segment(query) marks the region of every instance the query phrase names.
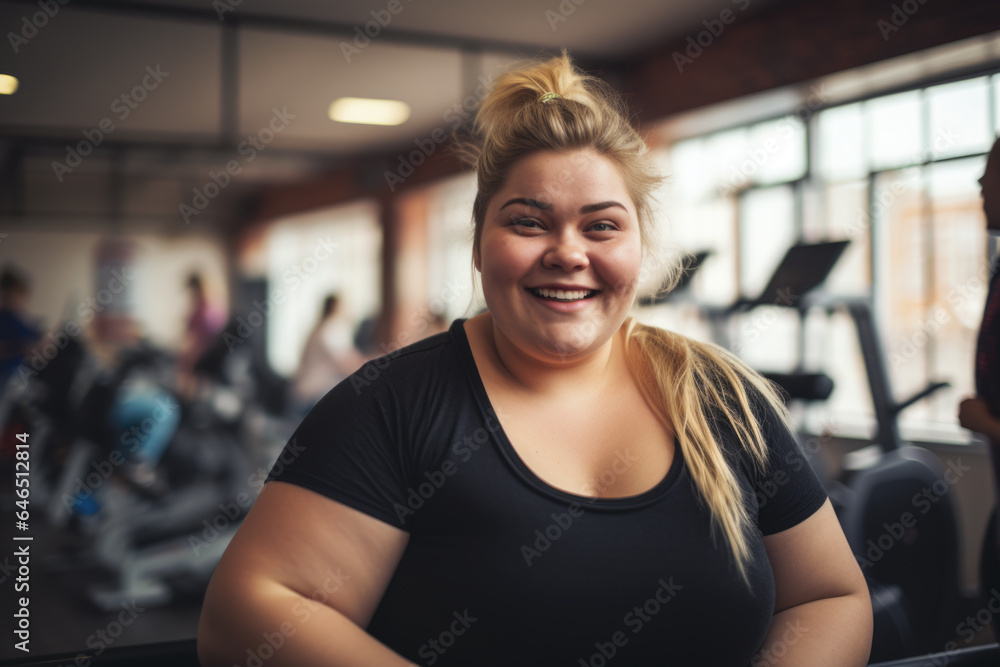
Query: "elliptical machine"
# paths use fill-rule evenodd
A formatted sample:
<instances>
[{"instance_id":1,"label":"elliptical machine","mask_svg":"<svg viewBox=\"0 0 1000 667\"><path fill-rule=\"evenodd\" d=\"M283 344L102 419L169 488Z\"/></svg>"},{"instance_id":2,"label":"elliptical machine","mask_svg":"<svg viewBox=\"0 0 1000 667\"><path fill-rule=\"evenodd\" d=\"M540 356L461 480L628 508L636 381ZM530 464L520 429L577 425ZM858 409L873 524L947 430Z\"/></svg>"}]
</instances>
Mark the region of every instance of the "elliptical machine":
<instances>
[{"instance_id":1,"label":"elliptical machine","mask_svg":"<svg viewBox=\"0 0 1000 667\"><path fill-rule=\"evenodd\" d=\"M758 299L741 300L727 309L708 312L714 327L728 348L725 323L734 312L745 312L763 305L795 308L803 323L808 310L820 306L830 313L844 307L853 319L865 364L878 429L874 443L845 457L844 473L835 479L828 474L821 456L806 456L827 490L853 552L868 582L875 619L871 661L889 660L941 649L955 628L954 614L959 596L957 573L958 551L957 519L951 487L956 471L945 466L937 456L923 448L903 444L898 429L898 416L904 409L946 386L948 382L934 382L902 402L893 401L879 338L868 299L822 298L814 292L833 270L848 241L793 245L787 252ZM825 400L833 390L832 379L821 373L803 373L801 367L792 373L763 373L795 400ZM803 359L804 335L799 337L799 359Z\"/></svg>"},{"instance_id":2,"label":"elliptical machine","mask_svg":"<svg viewBox=\"0 0 1000 667\"><path fill-rule=\"evenodd\" d=\"M110 582L88 588L87 597L99 608L108 611L120 608L121 602L135 599L141 606L160 606L199 589L207 580L251 501L249 481L251 464L238 439L243 407L223 390L210 385L198 400L183 403L168 397L173 359L147 345L123 353L113 374L99 373L82 361L74 369L72 384L78 388L72 399L46 419L60 425L49 449L57 450L45 475L51 482L46 504L49 522L56 527L76 530L82 543L72 558L64 561L66 569L95 564L112 576ZM122 445L149 437L145 418L130 427L111 421L123 383L139 378L169 403L162 417L173 434L155 468L157 484L145 484L129 476ZM226 525L216 529L220 515Z\"/></svg>"}]
</instances>

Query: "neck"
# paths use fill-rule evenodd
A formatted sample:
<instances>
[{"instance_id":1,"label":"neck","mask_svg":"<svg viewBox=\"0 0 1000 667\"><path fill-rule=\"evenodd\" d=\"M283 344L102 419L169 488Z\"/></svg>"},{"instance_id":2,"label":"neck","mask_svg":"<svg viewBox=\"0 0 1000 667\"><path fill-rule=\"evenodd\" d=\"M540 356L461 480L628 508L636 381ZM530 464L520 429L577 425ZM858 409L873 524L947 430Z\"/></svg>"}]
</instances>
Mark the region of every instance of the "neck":
<instances>
[{"instance_id":1,"label":"neck","mask_svg":"<svg viewBox=\"0 0 1000 667\"><path fill-rule=\"evenodd\" d=\"M620 378L621 371L625 369L623 343L623 331L619 330L613 337L598 348L572 357L545 358L527 353L505 337L487 312L484 330L488 344L509 381L533 394L553 398L569 395L579 395L583 390L587 393L600 392L609 382Z\"/></svg>"}]
</instances>

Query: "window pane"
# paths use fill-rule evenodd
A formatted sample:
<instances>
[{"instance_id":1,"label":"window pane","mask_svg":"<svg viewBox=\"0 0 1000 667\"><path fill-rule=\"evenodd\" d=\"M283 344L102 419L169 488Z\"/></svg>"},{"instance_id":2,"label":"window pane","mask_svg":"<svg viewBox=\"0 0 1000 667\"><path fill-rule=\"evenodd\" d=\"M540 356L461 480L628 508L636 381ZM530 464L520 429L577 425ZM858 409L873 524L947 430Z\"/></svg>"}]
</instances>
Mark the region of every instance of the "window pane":
<instances>
[{"instance_id":1,"label":"window pane","mask_svg":"<svg viewBox=\"0 0 1000 667\"><path fill-rule=\"evenodd\" d=\"M737 299L737 253L735 229L735 201L732 197L697 203L677 199L671 210L671 216L674 244L692 252L711 250L712 254L708 257L690 282L691 294L700 302L713 305L729 305Z\"/></svg>"},{"instance_id":2,"label":"window pane","mask_svg":"<svg viewBox=\"0 0 1000 667\"><path fill-rule=\"evenodd\" d=\"M716 194L715 171L703 138L697 138L678 142L671 147L670 158L670 169L666 172L670 182L675 185L673 191L674 197L682 197L689 200L699 200Z\"/></svg>"},{"instance_id":3,"label":"window pane","mask_svg":"<svg viewBox=\"0 0 1000 667\"><path fill-rule=\"evenodd\" d=\"M306 338L314 326L319 308L327 294L335 292L341 296L340 308L346 319L356 326L362 318L377 311L380 302L382 232L377 220L377 210L372 204L366 202L309 213L277 222L271 229L266 244L268 251L268 284L285 293L283 301L275 300L274 311L268 318L267 356L273 367L282 374L291 375L295 373ZM333 239L334 247L327 248L327 238Z\"/></svg>"},{"instance_id":4,"label":"window pane","mask_svg":"<svg viewBox=\"0 0 1000 667\"><path fill-rule=\"evenodd\" d=\"M977 182L985 159L962 156L986 152L1000 131L1000 78L999 74L881 97L822 111L814 119L808 152L805 125L796 117L743 126L687 142L688 164L697 188L675 179L669 207L677 244L689 250L716 249L693 282L691 293L698 304L725 305L738 295L750 298L758 296L789 245L798 240L847 239L851 241L824 287L831 295L872 296L883 354L895 401L905 399L932 381L947 380L954 386L913 405L899 416L902 437L962 442L968 437L957 425L954 410L961 397L973 391L974 347L987 286L987 260L1000 239L986 236ZM802 361L808 369L821 368L836 381L832 399L804 411L810 424L824 423L838 433L861 437L874 436L874 417L867 377L853 320L844 312L829 314L820 309L809 315ZM793 312L764 306L731 319L724 328L711 331L756 367L777 370L792 367L799 359L799 319ZM656 316L678 328L695 330L689 304L670 304ZM805 176L807 154L813 161L810 181L793 186L777 186Z\"/></svg>"},{"instance_id":5,"label":"window pane","mask_svg":"<svg viewBox=\"0 0 1000 667\"><path fill-rule=\"evenodd\" d=\"M798 364L799 337L799 318L797 310L778 306L761 306L748 312L737 315L731 325L737 327L733 338L734 344L731 350L755 369L764 371L791 372Z\"/></svg>"},{"instance_id":6,"label":"window pane","mask_svg":"<svg viewBox=\"0 0 1000 667\"><path fill-rule=\"evenodd\" d=\"M993 107L994 121L994 136L1000 136L1000 74L992 75L993 100L992 109Z\"/></svg>"},{"instance_id":7,"label":"window pane","mask_svg":"<svg viewBox=\"0 0 1000 667\"><path fill-rule=\"evenodd\" d=\"M924 212L920 168L880 173L875 182L874 222L876 235L876 318L881 330L883 349L891 385L897 400L922 388L926 382L926 355L921 351L910 355L908 346L915 332L922 328L926 314L925 258L928 251L924 237ZM908 410L908 415L919 409L915 406Z\"/></svg>"},{"instance_id":8,"label":"window pane","mask_svg":"<svg viewBox=\"0 0 1000 667\"><path fill-rule=\"evenodd\" d=\"M741 161L745 159L748 151L748 133L745 127L717 133L707 137L704 147L712 177L713 190L725 192L734 189L742 189L748 184L748 180L752 179L753 173L745 174L739 168Z\"/></svg>"},{"instance_id":9,"label":"window pane","mask_svg":"<svg viewBox=\"0 0 1000 667\"><path fill-rule=\"evenodd\" d=\"M868 142L872 164L875 169L883 169L923 162L923 137L919 91L914 91L870 100L865 103L868 126Z\"/></svg>"},{"instance_id":10,"label":"window pane","mask_svg":"<svg viewBox=\"0 0 1000 667\"><path fill-rule=\"evenodd\" d=\"M963 397L975 393L973 372L976 340L988 284L987 236L977 181L986 162L981 157L932 165L929 171L929 193L931 201L933 228L933 286L924 332L928 338L929 380L947 380L953 386L939 391L926 401L925 412L928 420L952 425L956 436L962 435L954 419L955 407Z\"/></svg>"},{"instance_id":11,"label":"window pane","mask_svg":"<svg viewBox=\"0 0 1000 667\"><path fill-rule=\"evenodd\" d=\"M838 180L860 178L868 174L868 170L863 143L863 120L862 105L858 103L834 108L818 114L817 128L818 136L816 155L816 166L820 177L826 180Z\"/></svg>"},{"instance_id":12,"label":"window pane","mask_svg":"<svg viewBox=\"0 0 1000 667\"><path fill-rule=\"evenodd\" d=\"M810 408L810 419L829 424L832 432L864 438L874 437L875 428L874 411L867 373L859 345L857 329L851 316L845 310L837 310L826 320L821 340L824 363L822 370L833 379L834 389L828 400Z\"/></svg>"},{"instance_id":13,"label":"window pane","mask_svg":"<svg viewBox=\"0 0 1000 667\"><path fill-rule=\"evenodd\" d=\"M777 120L758 124L751 127L749 138L749 148L739 166L740 170L755 169L754 183L767 184L791 181L802 177L806 169L805 125L797 116L788 116Z\"/></svg>"},{"instance_id":14,"label":"window pane","mask_svg":"<svg viewBox=\"0 0 1000 667\"><path fill-rule=\"evenodd\" d=\"M740 260L740 291L743 296L754 298L760 295L785 252L797 239L794 220L794 192L788 185L772 188L747 192L741 201Z\"/></svg>"},{"instance_id":15,"label":"window pane","mask_svg":"<svg viewBox=\"0 0 1000 667\"><path fill-rule=\"evenodd\" d=\"M990 126L988 97L989 89L987 78L980 78L927 88L927 93L931 130L930 142L931 156L936 158L987 151L990 147L992 131Z\"/></svg>"},{"instance_id":16,"label":"window pane","mask_svg":"<svg viewBox=\"0 0 1000 667\"><path fill-rule=\"evenodd\" d=\"M851 240L823 287L832 294L866 295L870 293L871 283L870 217L868 211L868 190L867 179L826 186L825 190L823 216L827 223L827 237L831 239L846 239Z\"/></svg>"},{"instance_id":17,"label":"window pane","mask_svg":"<svg viewBox=\"0 0 1000 667\"><path fill-rule=\"evenodd\" d=\"M473 291L472 240L473 233L472 206L475 195L475 177L471 173L450 180L437 188L430 196L428 223L429 242L428 293L430 300L428 305L432 312L442 314L449 323L456 318L469 316L484 305L480 289Z\"/></svg>"}]
</instances>

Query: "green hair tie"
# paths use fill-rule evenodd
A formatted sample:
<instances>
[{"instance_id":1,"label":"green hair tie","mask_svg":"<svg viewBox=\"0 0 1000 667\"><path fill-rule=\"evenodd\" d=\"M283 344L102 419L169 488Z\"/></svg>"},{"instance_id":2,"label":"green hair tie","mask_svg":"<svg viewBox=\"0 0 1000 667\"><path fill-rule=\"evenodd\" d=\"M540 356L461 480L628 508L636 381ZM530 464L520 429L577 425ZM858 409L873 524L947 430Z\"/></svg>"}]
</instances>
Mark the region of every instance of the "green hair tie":
<instances>
[{"instance_id":1,"label":"green hair tie","mask_svg":"<svg viewBox=\"0 0 1000 667\"><path fill-rule=\"evenodd\" d=\"M552 92L547 92L539 97L538 102L541 103L547 103L553 100L562 98L560 94Z\"/></svg>"}]
</instances>

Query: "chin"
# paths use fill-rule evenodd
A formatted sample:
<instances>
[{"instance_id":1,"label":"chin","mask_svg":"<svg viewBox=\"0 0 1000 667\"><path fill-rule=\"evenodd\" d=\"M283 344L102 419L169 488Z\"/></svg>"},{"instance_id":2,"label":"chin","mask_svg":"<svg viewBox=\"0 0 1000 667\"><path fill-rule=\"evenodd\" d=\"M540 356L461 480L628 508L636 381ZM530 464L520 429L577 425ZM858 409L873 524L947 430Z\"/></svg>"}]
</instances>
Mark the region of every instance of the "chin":
<instances>
[{"instance_id":1,"label":"chin","mask_svg":"<svg viewBox=\"0 0 1000 667\"><path fill-rule=\"evenodd\" d=\"M567 332L557 332L537 343L537 349L545 355L566 358L571 358L587 354L596 350L609 341L614 336L600 337L600 332L589 331L584 336L572 331Z\"/></svg>"}]
</instances>

